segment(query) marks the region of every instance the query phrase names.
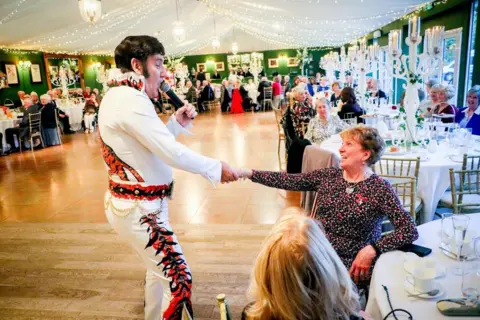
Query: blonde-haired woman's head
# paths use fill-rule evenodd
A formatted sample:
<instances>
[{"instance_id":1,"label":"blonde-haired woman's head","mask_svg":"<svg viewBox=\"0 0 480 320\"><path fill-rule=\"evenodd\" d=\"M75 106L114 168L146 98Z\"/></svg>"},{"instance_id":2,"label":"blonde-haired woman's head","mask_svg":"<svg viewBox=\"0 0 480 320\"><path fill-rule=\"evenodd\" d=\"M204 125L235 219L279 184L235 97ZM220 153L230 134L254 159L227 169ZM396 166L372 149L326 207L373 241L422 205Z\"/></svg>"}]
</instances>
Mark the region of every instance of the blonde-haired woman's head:
<instances>
[{"instance_id":1,"label":"blonde-haired woman's head","mask_svg":"<svg viewBox=\"0 0 480 320\"><path fill-rule=\"evenodd\" d=\"M276 224L264 243L255 263L250 288L250 293L255 302L246 311L248 319L275 319L279 320L294 319L310 319L314 320L347 319L352 315L358 315L360 307L356 290L345 267L333 248L326 238L316 221L303 215L291 214L285 216Z\"/></svg>"}]
</instances>

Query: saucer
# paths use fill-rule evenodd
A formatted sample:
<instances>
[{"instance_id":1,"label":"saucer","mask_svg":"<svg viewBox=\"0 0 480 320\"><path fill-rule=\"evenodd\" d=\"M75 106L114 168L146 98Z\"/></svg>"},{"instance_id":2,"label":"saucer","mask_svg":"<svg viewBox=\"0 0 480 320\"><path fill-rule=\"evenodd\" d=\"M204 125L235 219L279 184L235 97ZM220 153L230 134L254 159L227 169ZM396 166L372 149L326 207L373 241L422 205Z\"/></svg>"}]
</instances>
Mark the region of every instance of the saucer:
<instances>
[{"instance_id":1,"label":"saucer","mask_svg":"<svg viewBox=\"0 0 480 320\"><path fill-rule=\"evenodd\" d=\"M439 291L435 296L431 296L427 294L421 294L417 296L410 298L432 299L435 299L443 295L444 294L444 290L441 285L437 283L437 288ZM420 292L414 289L413 285L409 282L405 280L404 284L404 288L407 293L407 294L416 295L420 293Z\"/></svg>"}]
</instances>

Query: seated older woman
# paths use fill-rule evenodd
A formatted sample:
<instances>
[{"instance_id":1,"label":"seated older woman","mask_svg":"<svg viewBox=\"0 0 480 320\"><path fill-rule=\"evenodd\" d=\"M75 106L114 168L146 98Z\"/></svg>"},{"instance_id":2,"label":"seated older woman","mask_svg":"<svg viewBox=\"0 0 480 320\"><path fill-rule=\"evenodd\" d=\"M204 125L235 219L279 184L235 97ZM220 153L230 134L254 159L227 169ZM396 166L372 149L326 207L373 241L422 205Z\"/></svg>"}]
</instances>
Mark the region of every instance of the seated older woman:
<instances>
[{"instance_id":1,"label":"seated older woman","mask_svg":"<svg viewBox=\"0 0 480 320\"><path fill-rule=\"evenodd\" d=\"M396 249L412 242L418 238L418 233L410 215L406 212L390 184L386 181L372 172L370 168L380 159L385 147L385 143L376 129L364 126L355 126L342 132L341 137L343 141L340 151L341 159L341 168L326 168L307 173L297 174L289 174L281 172L254 171L247 171L243 175L250 178L253 182L276 188L294 191L316 191L317 195L312 215L322 223L327 237L356 282L362 280L369 279L376 258L382 253ZM394 226L394 231L386 236L381 237L381 224L386 215Z\"/></svg>"},{"instance_id":2,"label":"seated older woman","mask_svg":"<svg viewBox=\"0 0 480 320\"><path fill-rule=\"evenodd\" d=\"M449 101L454 97L455 93L453 87L440 85L434 85L431 90L431 94L438 93L438 99L439 103L434 107L433 111L433 115L446 116L451 116L449 117L445 117L440 120L444 123L453 123L455 119L456 109Z\"/></svg>"},{"instance_id":3,"label":"seated older woman","mask_svg":"<svg viewBox=\"0 0 480 320\"><path fill-rule=\"evenodd\" d=\"M292 116L297 137L299 138L303 138L304 132L304 127L306 127L311 119L315 116L316 112L311 103L307 98L305 90L299 89L295 89L295 102L292 108Z\"/></svg>"},{"instance_id":4,"label":"seated older woman","mask_svg":"<svg viewBox=\"0 0 480 320\"><path fill-rule=\"evenodd\" d=\"M286 215L275 225L265 241L255 263L250 286L250 294L254 301L246 307L241 319L275 319L279 320L296 319L309 319L313 320L328 319L332 320L347 319L360 319L363 315L360 309L359 297L346 269L316 222L309 218L302 215Z\"/></svg>"},{"instance_id":5,"label":"seated older woman","mask_svg":"<svg viewBox=\"0 0 480 320\"><path fill-rule=\"evenodd\" d=\"M459 123L461 128L471 128L474 135L480 135L480 110L479 106L480 92L480 85L475 85L468 91L467 100L467 107L461 108L458 113L456 117L456 122Z\"/></svg>"},{"instance_id":6,"label":"seated older woman","mask_svg":"<svg viewBox=\"0 0 480 320\"><path fill-rule=\"evenodd\" d=\"M308 125L308 128L304 138L316 144L320 144L331 136L340 132L349 126L344 122L336 115L330 114L330 103L328 99L324 98L316 99L316 106L317 116L311 119Z\"/></svg>"}]
</instances>

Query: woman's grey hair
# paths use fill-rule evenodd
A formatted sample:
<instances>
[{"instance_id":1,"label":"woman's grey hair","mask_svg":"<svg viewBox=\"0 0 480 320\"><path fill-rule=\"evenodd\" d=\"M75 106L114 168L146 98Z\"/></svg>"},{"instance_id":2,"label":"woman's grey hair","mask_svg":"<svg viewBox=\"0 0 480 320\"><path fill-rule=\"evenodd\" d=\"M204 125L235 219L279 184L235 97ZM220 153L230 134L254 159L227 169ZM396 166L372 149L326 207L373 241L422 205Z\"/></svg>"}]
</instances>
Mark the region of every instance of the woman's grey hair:
<instances>
[{"instance_id":1,"label":"woman's grey hair","mask_svg":"<svg viewBox=\"0 0 480 320\"><path fill-rule=\"evenodd\" d=\"M317 107L319 103L321 103L327 107L327 108L330 107L330 102L327 98L323 97L318 99L317 99L315 103L315 104Z\"/></svg>"},{"instance_id":2,"label":"woman's grey hair","mask_svg":"<svg viewBox=\"0 0 480 320\"><path fill-rule=\"evenodd\" d=\"M452 99L455 95L455 90L453 86L449 85L444 88L444 90L445 94L448 101Z\"/></svg>"},{"instance_id":3,"label":"woman's grey hair","mask_svg":"<svg viewBox=\"0 0 480 320\"><path fill-rule=\"evenodd\" d=\"M471 94L475 94L477 97L478 98L480 99L480 85L474 85L470 90L469 88L467 95Z\"/></svg>"},{"instance_id":4,"label":"woman's grey hair","mask_svg":"<svg viewBox=\"0 0 480 320\"><path fill-rule=\"evenodd\" d=\"M40 99L46 99L49 103L51 100L51 99L50 95L46 94L44 94L40 96Z\"/></svg>"}]
</instances>

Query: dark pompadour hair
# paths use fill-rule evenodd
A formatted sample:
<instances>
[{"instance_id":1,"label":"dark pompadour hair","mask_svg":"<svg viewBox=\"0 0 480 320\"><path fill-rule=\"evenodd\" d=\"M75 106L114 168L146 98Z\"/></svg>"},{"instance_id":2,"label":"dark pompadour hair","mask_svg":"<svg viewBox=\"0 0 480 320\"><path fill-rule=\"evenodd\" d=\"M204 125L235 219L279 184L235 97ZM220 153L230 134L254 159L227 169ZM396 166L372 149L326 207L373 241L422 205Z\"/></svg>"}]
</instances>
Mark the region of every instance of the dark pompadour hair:
<instances>
[{"instance_id":1,"label":"dark pompadour hair","mask_svg":"<svg viewBox=\"0 0 480 320\"><path fill-rule=\"evenodd\" d=\"M158 54L165 55L165 50L163 45L159 42L157 38L150 36L144 35L142 36L129 36L122 40L122 41L115 49L115 61L117 68L120 68L122 72L132 71L131 60L133 57L141 61L142 65L145 65L147 58L152 55Z\"/></svg>"}]
</instances>

